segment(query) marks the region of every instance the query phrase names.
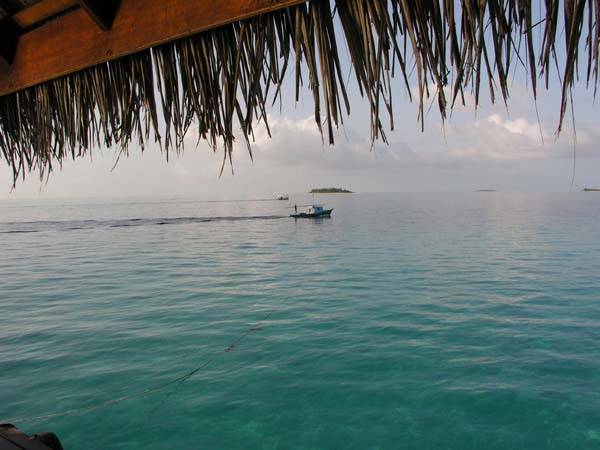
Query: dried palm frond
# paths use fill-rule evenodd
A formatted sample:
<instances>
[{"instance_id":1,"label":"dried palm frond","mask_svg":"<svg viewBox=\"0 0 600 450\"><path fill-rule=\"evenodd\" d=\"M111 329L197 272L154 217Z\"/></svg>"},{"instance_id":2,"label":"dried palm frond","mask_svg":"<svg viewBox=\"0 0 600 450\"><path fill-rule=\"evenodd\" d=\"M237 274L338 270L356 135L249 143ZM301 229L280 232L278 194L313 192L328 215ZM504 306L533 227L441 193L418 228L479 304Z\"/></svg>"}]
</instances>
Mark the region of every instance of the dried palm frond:
<instances>
[{"instance_id":1,"label":"dried palm frond","mask_svg":"<svg viewBox=\"0 0 600 450\"><path fill-rule=\"evenodd\" d=\"M349 60L359 91L371 105L371 139L385 139L382 111L386 112L391 128L394 124L392 80L398 71L411 99L411 72L416 74L420 120L424 127L424 101L434 95L443 119L457 100L464 103L464 90L473 91L476 107L480 99L480 86L486 81L492 102L498 91L506 103L509 96L509 73L516 64L528 71L534 99L537 95L537 77L543 76L548 89L552 67L562 65L558 73L563 93L557 131L563 122L570 91L576 80L580 52L587 53L586 82L597 88L600 38L600 0L563 0L550 0L545 0L537 19L530 0L312 0L302 4L234 23L112 61L0 98L0 146L3 158L12 169L14 180L37 168L42 177L68 157L75 158L89 153L94 146L117 147L126 155L133 140L143 149L148 142L157 142L166 153L182 150L184 137L191 126L198 126L198 135L216 150L221 143L224 149L224 163L231 161L234 138L238 125L250 148L254 125L261 120L268 129L267 110L281 95L282 83L291 67L295 68L296 99L305 83L313 94L315 122L330 144L334 142L334 130L350 112L338 40L343 40L349 52ZM564 26L565 50L557 52L559 26ZM555 55L565 53L564 62Z\"/></svg>"}]
</instances>

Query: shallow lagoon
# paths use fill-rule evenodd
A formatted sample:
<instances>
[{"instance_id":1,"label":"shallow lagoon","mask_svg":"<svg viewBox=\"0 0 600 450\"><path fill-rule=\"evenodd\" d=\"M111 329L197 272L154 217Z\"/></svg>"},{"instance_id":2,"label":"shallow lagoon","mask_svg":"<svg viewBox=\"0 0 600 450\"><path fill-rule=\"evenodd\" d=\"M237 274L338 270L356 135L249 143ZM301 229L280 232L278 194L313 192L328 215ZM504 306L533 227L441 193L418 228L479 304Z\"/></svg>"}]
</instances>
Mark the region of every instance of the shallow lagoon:
<instances>
[{"instance_id":1,"label":"shallow lagoon","mask_svg":"<svg viewBox=\"0 0 600 450\"><path fill-rule=\"evenodd\" d=\"M470 194L377 194L323 195L317 199L335 208L331 220L292 220L284 206L306 203L308 197L291 197L289 203L273 201L216 203L182 200L0 202L0 308L0 422L12 420L26 432L57 431L67 449L221 448L226 449L595 449L600 447L600 197L589 193L553 194L474 193ZM170 382L198 368L190 378L142 396L94 409L106 402ZM40 419L33 418L70 410L72 414Z\"/></svg>"}]
</instances>

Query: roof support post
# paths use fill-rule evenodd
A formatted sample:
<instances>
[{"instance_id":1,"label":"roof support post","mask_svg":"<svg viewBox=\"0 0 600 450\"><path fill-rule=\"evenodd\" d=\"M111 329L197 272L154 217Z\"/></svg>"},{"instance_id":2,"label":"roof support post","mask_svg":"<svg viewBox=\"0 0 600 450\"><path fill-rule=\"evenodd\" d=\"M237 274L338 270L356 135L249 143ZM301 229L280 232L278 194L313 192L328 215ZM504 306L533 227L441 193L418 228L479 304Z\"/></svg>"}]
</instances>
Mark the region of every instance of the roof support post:
<instances>
[{"instance_id":1,"label":"roof support post","mask_svg":"<svg viewBox=\"0 0 600 450\"><path fill-rule=\"evenodd\" d=\"M113 22L120 4L120 0L79 0L79 3L93 19L97 23L99 27L105 31L109 31L112 27Z\"/></svg>"}]
</instances>

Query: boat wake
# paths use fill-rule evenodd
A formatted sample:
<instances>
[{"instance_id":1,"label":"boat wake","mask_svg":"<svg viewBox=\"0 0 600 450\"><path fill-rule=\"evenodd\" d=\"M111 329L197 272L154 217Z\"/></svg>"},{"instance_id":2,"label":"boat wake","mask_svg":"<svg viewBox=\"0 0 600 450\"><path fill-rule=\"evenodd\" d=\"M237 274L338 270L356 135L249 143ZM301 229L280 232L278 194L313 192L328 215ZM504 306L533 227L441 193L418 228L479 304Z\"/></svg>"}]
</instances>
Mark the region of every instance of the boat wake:
<instances>
[{"instance_id":1,"label":"boat wake","mask_svg":"<svg viewBox=\"0 0 600 450\"><path fill-rule=\"evenodd\" d=\"M220 222L254 221L261 220L274 220L286 218L288 216L278 215L258 215L256 216L226 216L204 217L179 217L157 218L140 218L113 220L89 220L67 221L43 221L21 222L10 222L0 223L0 234L16 234L35 233L47 231L73 231L106 228L119 228L149 226L158 226L177 225L201 223Z\"/></svg>"}]
</instances>

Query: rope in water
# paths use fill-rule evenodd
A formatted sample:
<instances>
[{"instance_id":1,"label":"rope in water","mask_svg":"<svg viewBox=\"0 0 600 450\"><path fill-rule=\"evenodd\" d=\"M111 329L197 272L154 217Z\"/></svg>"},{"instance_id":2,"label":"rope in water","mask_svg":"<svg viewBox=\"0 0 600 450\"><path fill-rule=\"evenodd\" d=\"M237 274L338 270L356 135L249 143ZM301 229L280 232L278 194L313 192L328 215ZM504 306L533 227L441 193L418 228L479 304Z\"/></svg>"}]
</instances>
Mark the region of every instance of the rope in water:
<instances>
[{"instance_id":1,"label":"rope in water","mask_svg":"<svg viewBox=\"0 0 600 450\"><path fill-rule=\"evenodd\" d=\"M272 310L262 318L256 325L252 326L239 336L220 353L216 355L199 366L175 378L160 384L155 385L140 391L125 395L88 406L38 416L28 417L19 417L3 421L9 423L14 423L34 421L39 421L54 418L72 415L79 415L110 407L126 401L146 396L163 390L173 385L179 385L184 382L209 365L224 354L230 352L251 333L261 329L257 325L268 320L272 313Z\"/></svg>"}]
</instances>

